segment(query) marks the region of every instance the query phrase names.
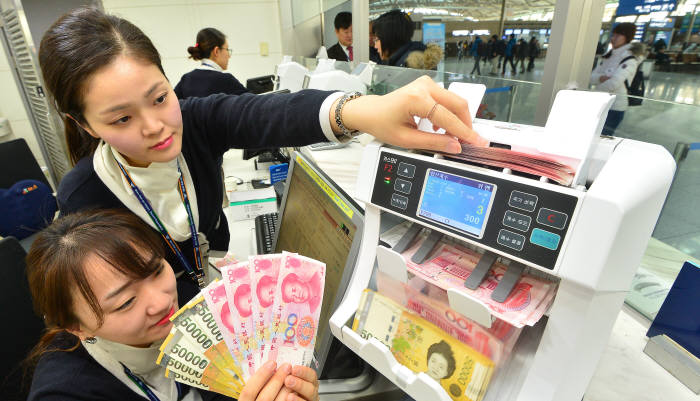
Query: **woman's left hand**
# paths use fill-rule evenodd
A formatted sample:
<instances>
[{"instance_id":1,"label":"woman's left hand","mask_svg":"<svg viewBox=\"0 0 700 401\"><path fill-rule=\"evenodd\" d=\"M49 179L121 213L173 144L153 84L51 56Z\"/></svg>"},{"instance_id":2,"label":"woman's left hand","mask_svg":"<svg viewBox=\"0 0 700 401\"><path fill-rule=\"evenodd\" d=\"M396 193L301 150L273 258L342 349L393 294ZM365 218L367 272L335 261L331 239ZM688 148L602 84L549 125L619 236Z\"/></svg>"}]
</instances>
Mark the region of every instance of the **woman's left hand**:
<instances>
[{"instance_id":1,"label":"woman's left hand","mask_svg":"<svg viewBox=\"0 0 700 401\"><path fill-rule=\"evenodd\" d=\"M294 366L290 375L285 378L284 386L292 392L287 395L286 401L318 401L319 399L318 393L319 385L318 379L315 371L309 367L301 366Z\"/></svg>"},{"instance_id":2,"label":"woman's left hand","mask_svg":"<svg viewBox=\"0 0 700 401\"><path fill-rule=\"evenodd\" d=\"M403 87L383 96L363 96L347 102L342 109L342 121L347 128L369 133L382 142L408 148L424 149L452 153L461 153L460 141L484 147L488 142L473 130L467 102L457 95L439 86L430 77L424 76ZM436 134L418 131L413 117L429 118L435 127L446 129L446 135ZM339 132L334 117L335 105L331 110L330 121L335 132Z\"/></svg>"}]
</instances>

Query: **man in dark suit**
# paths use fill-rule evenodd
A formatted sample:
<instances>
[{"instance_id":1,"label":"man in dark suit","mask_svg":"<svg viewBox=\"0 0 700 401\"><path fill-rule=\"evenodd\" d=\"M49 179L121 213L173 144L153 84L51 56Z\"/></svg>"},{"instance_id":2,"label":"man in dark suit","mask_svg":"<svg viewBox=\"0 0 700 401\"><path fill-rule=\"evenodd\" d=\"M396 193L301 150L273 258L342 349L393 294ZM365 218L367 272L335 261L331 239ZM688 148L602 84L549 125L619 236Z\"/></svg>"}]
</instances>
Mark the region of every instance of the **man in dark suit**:
<instances>
[{"instance_id":1,"label":"man in dark suit","mask_svg":"<svg viewBox=\"0 0 700 401\"><path fill-rule=\"evenodd\" d=\"M336 15L334 22L335 32L339 42L327 49L328 59L334 59L338 61L353 61L352 32L352 14L349 12L341 12Z\"/></svg>"}]
</instances>

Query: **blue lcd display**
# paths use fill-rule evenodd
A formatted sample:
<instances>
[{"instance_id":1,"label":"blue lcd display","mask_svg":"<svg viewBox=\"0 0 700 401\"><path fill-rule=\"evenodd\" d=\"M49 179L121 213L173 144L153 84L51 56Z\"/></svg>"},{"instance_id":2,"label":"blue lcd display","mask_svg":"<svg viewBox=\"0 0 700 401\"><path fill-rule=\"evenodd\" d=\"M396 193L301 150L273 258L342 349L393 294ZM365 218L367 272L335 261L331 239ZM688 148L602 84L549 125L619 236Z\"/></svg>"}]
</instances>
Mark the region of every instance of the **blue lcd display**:
<instances>
[{"instance_id":1,"label":"blue lcd display","mask_svg":"<svg viewBox=\"0 0 700 401\"><path fill-rule=\"evenodd\" d=\"M428 169L417 213L418 216L425 218L475 236L479 238L483 237L485 225L489 215L492 203L497 187L493 184L482 182L432 169Z\"/></svg>"}]
</instances>

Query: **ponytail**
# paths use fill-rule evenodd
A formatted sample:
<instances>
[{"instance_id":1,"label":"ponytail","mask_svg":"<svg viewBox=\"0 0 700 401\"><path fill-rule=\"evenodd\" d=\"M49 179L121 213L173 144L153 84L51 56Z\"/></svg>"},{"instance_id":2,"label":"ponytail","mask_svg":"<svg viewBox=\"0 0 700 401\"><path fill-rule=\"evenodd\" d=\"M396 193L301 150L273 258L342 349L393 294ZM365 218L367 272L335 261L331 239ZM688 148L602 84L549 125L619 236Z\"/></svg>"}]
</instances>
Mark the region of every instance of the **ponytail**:
<instances>
[{"instance_id":1,"label":"ponytail","mask_svg":"<svg viewBox=\"0 0 700 401\"><path fill-rule=\"evenodd\" d=\"M217 47L222 48L226 40L226 36L221 32L214 28L204 28L198 32L195 45L187 48L188 53L190 54L190 59L199 60L210 57L212 51Z\"/></svg>"},{"instance_id":2,"label":"ponytail","mask_svg":"<svg viewBox=\"0 0 700 401\"><path fill-rule=\"evenodd\" d=\"M81 127L78 124L75 120L69 117L64 117L65 137L71 162L74 166L80 160L85 157L92 155L96 149L101 139L92 136Z\"/></svg>"}]
</instances>

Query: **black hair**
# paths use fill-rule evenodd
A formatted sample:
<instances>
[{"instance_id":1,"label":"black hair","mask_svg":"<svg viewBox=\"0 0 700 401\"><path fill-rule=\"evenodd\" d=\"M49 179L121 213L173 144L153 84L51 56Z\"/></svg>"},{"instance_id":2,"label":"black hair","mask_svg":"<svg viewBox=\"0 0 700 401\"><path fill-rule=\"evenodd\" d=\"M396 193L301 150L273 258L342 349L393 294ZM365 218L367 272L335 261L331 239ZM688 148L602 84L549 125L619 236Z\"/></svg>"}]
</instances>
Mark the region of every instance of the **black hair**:
<instances>
[{"instance_id":1,"label":"black hair","mask_svg":"<svg viewBox=\"0 0 700 401\"><path fill-rule=\"evenodd\" d=\"M636 32L636 25L633 23L619 23L613 28L612 33L615 34L619 34L626 37L626 44L632 41Z\"/></svg>"},{"instance_id":2,"label":"black hair","mask_svg":"<svg viewBox=\"0 0 700 401\"><path fill-rule=\"evenodd\" d=\"M337 14L334 20L334 24L335 30L344 29L345 29L349 28L352 24L352 14L349 12L345 12L345 11Z\"/></svg>"},{"instance_id":3,"label":"black hair","mask_svg":"<svg viewBox=\"0 0 700 401\"><path fill-rule=\"evenodd\" d=\"M188 53L190 54L190 58L197 60L205 59L210 57L212 51L217 47L222 48L226 40L226 36L220 31L214 28L209 27L203 29L198 32L195 45L187 48Z\"/></svg>"},{"instance_id":4,"label":"black hair","mask_svg":"<svg viewBox=\"0 0 700 401\"><path fill-rule=\"evenodd\" d=\"M154 65L165 75L158 52L148 37L137 27L128 21L106 13L96 8L76 8L61 17L45 32L39 47L39 63L48 90L58 111L65 114L64 119L65 134L69 154L73 164L93 153L99 143L99 138L94 138L78 124L87 124L83 115L85 90L84 86L95 72L108 65L120 55L127 55Z\"/></svg>"},{"instance_id":5,"label":"black hair","mask_svg":"<svg viewBox=\"0 0 700 401\"><path fill-rule=\"evenodd\" d=\"M383 14L374 21L373 26L374 35L381 41L382 56L388 58L406 43L410 42L413 35L414 25L409 15L400 10L396 9Z\"/></svg>"},{"instance_id":6,"label":"black hair","mask_svg":"<svg viewBox=\"0 0 700 401\"><path fill-rule=\"evenodd\" d=\"M438 343L432 344L428 349L426 363L429 361L433 353L437 353L441 355L446 359L447 363L447 372L445 378L451 377L456 368L456 361L454 357L454 354L449 344L443 340Z\"/></svg>"}]
</instances>

